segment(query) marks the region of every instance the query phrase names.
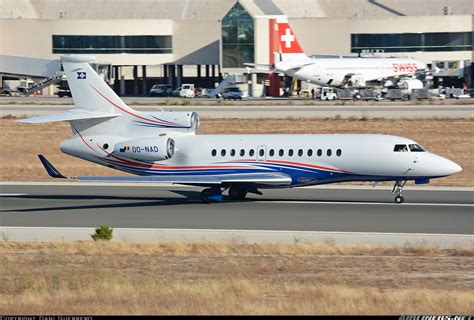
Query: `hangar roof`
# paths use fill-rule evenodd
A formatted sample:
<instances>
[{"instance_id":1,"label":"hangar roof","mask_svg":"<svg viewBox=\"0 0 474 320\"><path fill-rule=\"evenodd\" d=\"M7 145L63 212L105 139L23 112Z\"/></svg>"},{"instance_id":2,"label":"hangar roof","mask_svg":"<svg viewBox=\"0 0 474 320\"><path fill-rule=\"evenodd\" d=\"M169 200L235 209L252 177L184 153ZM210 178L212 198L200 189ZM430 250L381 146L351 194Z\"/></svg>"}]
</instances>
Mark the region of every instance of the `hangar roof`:
<instances>
[{"instance_id":1,"label":"hangar roof","mask_svg":"<svg viewBox=\"0 0 474 320\"><path fill-rule=\"evenodd\" d=\"M221 20L234 4L239 1L242 5L252 16L285 14L290 18L315 18L358 17L409 16L443 15L446 11L450 14L457 15L474 14L474 1L470 0L241 0L80 0L0 0L0 18L49 19L160 19L183 20Z\"/></svg>"}]
</instances>

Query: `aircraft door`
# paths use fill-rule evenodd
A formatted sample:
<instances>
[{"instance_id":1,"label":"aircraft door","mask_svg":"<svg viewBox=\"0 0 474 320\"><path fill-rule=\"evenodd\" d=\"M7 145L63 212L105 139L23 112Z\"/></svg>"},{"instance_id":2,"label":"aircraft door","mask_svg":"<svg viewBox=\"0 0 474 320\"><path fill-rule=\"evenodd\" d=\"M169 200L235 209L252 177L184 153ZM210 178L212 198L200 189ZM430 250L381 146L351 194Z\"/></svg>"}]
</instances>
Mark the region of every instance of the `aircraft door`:
<instances>
[{"instance_id":1,"label":"aircraft door","mask_svg":"<svg viewBox=\"0 0 474 320\"><path fill-rule=\"evenodd\" d=\"M259 146L258 145L257 152L257 161L266 161L266 159L267 147L263 145Z\"/></svg>"}]
</instances>

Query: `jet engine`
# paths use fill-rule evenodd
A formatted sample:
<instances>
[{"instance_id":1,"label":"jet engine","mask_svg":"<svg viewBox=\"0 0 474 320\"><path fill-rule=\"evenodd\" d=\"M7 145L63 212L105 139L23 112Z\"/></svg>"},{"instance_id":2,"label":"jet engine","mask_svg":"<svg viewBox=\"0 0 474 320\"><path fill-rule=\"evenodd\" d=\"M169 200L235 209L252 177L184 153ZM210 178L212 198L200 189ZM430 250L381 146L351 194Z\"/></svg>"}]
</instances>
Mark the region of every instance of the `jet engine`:
<instances>
[{"instance_id":1,"label":"jet engine","mask_svg":"<svg viewBox=\"0 0 474 320\"><path fill-rule=\"evenodd\" d=\"M154 138L149 138L129 140L119 143L114 146L113 154L122 157L144 161L163 161L172 158L175 152L175 141L169 137L152 137Z\"/></svg>"},{"instance_id":2,"label":"jet engine","mask_svg":"<svg viewBox=\"0 0 474 320\"><path fill-rule=\"evenodd\" d=\"M163 112L153 113L152 116L157 120L171 123L171 125L165 129L170 130L172 129L178 131L196 131L199 127L199 115L195 112L185 112L179 111L167 112ZM173 124L178 126L175 128L173 128Z\"/></svg>"}]
</instances>

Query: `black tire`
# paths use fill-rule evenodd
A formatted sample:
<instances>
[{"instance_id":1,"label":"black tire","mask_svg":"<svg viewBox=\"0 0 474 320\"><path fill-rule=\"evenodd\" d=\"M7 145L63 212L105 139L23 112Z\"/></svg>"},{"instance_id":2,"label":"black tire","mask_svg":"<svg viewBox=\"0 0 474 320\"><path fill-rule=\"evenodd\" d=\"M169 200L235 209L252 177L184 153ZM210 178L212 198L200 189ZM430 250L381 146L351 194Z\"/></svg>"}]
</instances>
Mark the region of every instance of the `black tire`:
<instances>
[{"instance_id":1,"label":"black tire","mask_svg":"<svg viewBox=\"0 0 474 320\"><path fill-rule=\"evenodd\" d=\"M207 188L207 189L202 190L200 196L203 203L207 204L211 202L211 199L209 198L211 195L211 189Z\"/></svg>"},{"instance_id":2,"label":"black tire","mask_svg":"<svg viewBox=\"0 0 474 320\"><path fill-rule=\"evenodd\" d=\"M244 200L247 194L247 190L241 188L231 187L228 192L229 196L232 200Z\"/></svg>"},{"instance_id":3,"label":"black tire","mask_svg":"<svg viewBox=\"0 0 474 320\"><path fill-rule=\"evenodd\" d=\"M402 196L396 196L394 200L394 201L396 204L400 204L404 202L404 197Z\"/></svg>"}]
</instances>

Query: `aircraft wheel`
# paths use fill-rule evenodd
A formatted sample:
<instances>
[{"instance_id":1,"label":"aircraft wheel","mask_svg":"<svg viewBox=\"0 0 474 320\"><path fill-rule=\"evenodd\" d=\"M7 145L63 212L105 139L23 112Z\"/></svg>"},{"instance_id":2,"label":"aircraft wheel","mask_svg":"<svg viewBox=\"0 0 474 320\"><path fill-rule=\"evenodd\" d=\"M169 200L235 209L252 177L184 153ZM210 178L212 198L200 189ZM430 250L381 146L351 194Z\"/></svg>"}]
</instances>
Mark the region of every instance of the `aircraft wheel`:
<instances>
[{"instance_id":1,"label":"aircraft wheel","mask_svg":"<svg viewBox=\"0 0 474 320\"><path fill-rule=\"evenodd\" d=\"M200 195L202 203L206 203L206 204L211 202L210 196L212 195L211 190L212 189L208 188L203 190L202 191Z\"/></svg>"},{"instance_id":2,"label":"aircraft wheel","mask_svg":"<svg viewBox=\"0 0 474 320\"><path fill-rule=\"evenodd\" d=\"M233 200L244 200L247 194L247 190L244 189L231 187L229 190L229 197Z\"/></svg>"},{"instance_id":3,"label":"aircraft wheel","mask_svg":"<svg viewBox=\"0 0 474 320\"><path fill-rule=\"evenodd\" d=\"M398 204L400 204L404 202L404 197L402 196L397 196L394 198L394 202Z\"/></svg>"}]
</instances>

